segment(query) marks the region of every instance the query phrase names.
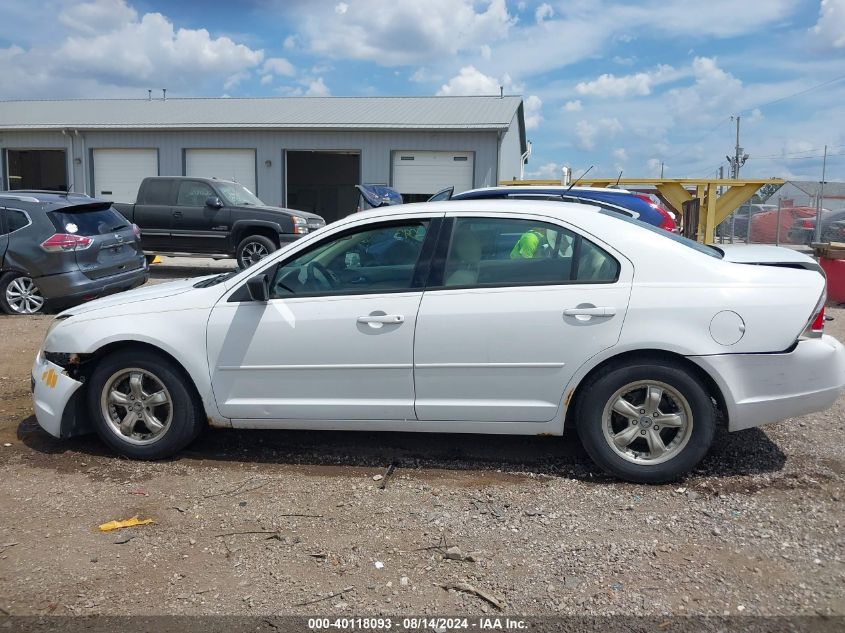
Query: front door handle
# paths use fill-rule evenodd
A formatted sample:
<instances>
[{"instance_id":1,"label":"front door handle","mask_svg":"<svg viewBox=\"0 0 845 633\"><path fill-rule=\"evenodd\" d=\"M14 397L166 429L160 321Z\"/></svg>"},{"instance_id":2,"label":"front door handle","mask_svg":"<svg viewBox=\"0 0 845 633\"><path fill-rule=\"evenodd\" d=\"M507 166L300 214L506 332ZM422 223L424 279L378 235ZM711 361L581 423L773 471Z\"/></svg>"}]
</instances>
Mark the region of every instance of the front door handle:
<instances>
[{"instance_id":1,"label":"front door handle","mask_svg":"<svg viewBox=\"0 0 845 633\"><path fill-rule=\"evenodd\" d=\"M617 310L613 307L580 307L578 308L565 309L563 312L564 316L577 316L593 317L608 318L614 316Z\"/></svg>"},{"instance_id":2,"label":"front door handle","mask_svg":"<svg viewBox=\"0 0 845 633\"><path fill-rule=\"evenodd\" d=\"M382 315L375 315L361 316L357 318L358 323L369 324L399 324L404 322L404 315L390 315L384 314Z\"/></svg>"},{"instance_id":3,"label":"front door handle","mask_svg":"<svg viewBox=\"0 0 845 633\"><path fill-rule=\"evenodd\" d=\"M181 211L174 211L173 213L173 217L176 218L181 218L182 216L183 215Z\"/></svg>"}]
</instances>

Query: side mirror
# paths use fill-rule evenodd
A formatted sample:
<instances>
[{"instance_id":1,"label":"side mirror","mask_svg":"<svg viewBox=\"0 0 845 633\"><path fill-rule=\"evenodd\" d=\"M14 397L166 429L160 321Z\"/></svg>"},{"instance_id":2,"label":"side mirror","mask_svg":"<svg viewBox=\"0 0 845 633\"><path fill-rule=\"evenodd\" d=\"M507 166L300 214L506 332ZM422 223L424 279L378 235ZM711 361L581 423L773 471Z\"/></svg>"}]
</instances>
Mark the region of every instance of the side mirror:
<instances>
[{"instance_id":1,"label":"side mirror","mask_svg":"<svg viewBox=\"0 0 845 633\"><path fill-rule=\"evenodd\" d=\"M210 196L206 198L205 205L212 208L218 209L224 206L221 200L218 196Z\"/></svg>"},{"instance_id":2,"label":"side mirror","mask_svg":"<svg viewBox=\"0 0 845 633\"><path fill-rule=\"evenodd\" d=\"M247 286L250 297L254 301L261 302L265 302L269 301L270 295L270 284L269 275L266 273L262 273L247 280Z\"/></svg>"}]
</instances>

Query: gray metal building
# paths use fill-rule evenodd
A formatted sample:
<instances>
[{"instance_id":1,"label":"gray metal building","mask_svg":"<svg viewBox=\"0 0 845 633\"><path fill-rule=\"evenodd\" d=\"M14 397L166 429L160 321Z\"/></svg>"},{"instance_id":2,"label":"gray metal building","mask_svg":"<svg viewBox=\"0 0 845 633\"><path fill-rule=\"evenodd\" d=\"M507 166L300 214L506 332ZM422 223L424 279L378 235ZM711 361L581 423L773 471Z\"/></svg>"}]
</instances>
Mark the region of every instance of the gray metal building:
<instances>
[{"instance_id":1,"label":"gray metal building","mask_svg":"<svg viewBox=\"0 0 845 633\"><path fill-rule=\"evenodd\" d=\"M332 221L354 210L358 201L354 184L369 183L388 184L398 189L408 201L418 201L452 184L460 191L518 177L527 147L521 96L469 97L319 97L235 99L222 98L114 100L0 101L0 189L67 189L121 202L133 202L140 180L151 175L180 175L239 180L267 203L313 211Z\"/></svg>"}]
</instances>

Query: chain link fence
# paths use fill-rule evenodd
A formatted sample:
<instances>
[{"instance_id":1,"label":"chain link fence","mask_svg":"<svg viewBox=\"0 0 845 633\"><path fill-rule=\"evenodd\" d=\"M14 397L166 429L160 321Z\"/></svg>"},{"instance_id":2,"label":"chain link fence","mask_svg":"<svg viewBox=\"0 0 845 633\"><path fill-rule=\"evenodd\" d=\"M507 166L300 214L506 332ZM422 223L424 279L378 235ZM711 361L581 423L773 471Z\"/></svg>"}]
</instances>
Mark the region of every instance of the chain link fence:
<instances>
[{"instance_id":1,"label":"chain link fence","mask_svg":"<svg viewBox=\"0 0 845 633\"><path fill-rule=\"evenodd\" d=\"M746 203L725 219L716 229L716 243L727 243L767 244L809 247L815 240L817 209L817 197L808 194L788 192L784 196L779 190L762 203ZM821 242L845 242L845 200L826 199L822 209Z\"/></svg>"}]
</instances>

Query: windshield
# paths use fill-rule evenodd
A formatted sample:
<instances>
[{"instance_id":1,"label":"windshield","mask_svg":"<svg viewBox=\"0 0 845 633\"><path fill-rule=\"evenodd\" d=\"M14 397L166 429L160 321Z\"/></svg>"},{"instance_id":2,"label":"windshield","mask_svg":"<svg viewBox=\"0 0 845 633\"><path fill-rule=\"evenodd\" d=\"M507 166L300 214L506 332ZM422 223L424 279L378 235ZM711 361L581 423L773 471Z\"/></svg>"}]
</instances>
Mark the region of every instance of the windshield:
<instances>
[{"instance_id":1,"label":"windshield","mask_svg":"<svg viewBox=\"0 0 845 633\"><path fill-rule=\"evenodd\" d=\"M719 259L723 259L723 252L718 248L714 246L701 244L688 238L678 235L630 217L608 210L602 209L599 213L613 217L622 221L628 222L656 234L693 249L703 254Z\"/></svg>"},{"instance_id":2,"label":"windshield","mask_svg":"<svg viewBox=\"0 0 845 633\"><path fill-rule=\"evenodd\" d=\"M266 206L261 200L245 187L239 183L223 182L217 182L216 185L222 195L230 205L237 206Z\"/></svg>"}]
</instances>

